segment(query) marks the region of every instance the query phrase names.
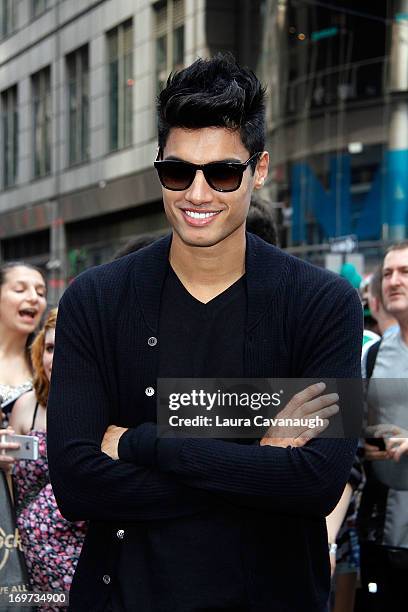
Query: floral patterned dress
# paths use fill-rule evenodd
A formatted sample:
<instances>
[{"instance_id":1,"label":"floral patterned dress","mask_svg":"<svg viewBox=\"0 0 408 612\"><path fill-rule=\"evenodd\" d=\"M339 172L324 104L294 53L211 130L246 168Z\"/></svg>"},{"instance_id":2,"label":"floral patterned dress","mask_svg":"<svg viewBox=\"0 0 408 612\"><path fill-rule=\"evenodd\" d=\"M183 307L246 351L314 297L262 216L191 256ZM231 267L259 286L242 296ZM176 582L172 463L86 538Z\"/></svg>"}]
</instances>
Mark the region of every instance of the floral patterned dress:
<instances>
[{"instance_id":1,"label":"floral patterned dress","mask_svg":"<svg viewBox=\"0 0 408 612\"><path fill-rule=\"evenodd\" d=\"M46 432L37 430L32 430L29 435L36 435L39 439L39 456L37 461L19 460L14 466L14 478L16 493L16 500L17 522L25 555L28 570L33 590L42 592L59 591L69 591L72 580L86 531L86 522L80 522L72 523L63 518L59 511L50 482L46 449Z\"/></svg>"}]
</instances>

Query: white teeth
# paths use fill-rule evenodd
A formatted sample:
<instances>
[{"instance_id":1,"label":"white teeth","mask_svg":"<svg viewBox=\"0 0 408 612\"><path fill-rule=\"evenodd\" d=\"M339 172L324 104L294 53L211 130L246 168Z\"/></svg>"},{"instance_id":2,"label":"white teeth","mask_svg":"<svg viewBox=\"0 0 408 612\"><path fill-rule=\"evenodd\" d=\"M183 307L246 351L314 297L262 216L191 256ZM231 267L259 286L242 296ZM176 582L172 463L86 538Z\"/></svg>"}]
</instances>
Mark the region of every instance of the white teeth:
<instances>
[{"instance_id":1,"label":"white teeth","mask_svg":"<svg viewBox=\"0 0 408 612\"><path fill-rule=\"evenodd\" d=\"M33 319L37 311L30 309L24 309L20 311L20 314L23 316L27 316L25 315L32 317Z\"/></svg>"},{"instance_id":2,"label":"white teeth","mask_svg":"<svg viewBox=\"0 0 408 612\"><path fill-rule=\"evenodd\" d=\"M215 216L219 212L213 212L201 213L190 211L186 210L188 211L184 211L189 217L199 219L203 219Z\"/></svg>"}]
</instances>

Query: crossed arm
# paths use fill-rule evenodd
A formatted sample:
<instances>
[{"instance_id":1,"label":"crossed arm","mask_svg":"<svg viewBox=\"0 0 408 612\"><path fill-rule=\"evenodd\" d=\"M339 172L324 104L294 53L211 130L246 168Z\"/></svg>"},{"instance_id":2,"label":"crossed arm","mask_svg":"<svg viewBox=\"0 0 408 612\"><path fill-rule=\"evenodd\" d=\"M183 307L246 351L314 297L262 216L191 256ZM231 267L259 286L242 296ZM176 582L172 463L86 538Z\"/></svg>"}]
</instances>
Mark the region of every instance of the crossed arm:
<instances>
[{"instance_id":1,"label":"crossed arm","mask_svg":"<svg viewBox=\"0 0 408 612\"><path fill-rule=\"evenodd\" d=\"M63 512L69 519L120 520L146 520L187 515L206 504L216 503L218 496L227 497L234 503L294 513L301 509L302 514L324 516L332 510L341 494L348 476L356 447L355 440L314 440L303 447L250 446L216 440L201 440L157 439L155 424L145 423L126 432L126 440L119 460L114 460L101 450L105 433L110 425L110 402L97 360L93 351L93 343L86 320L86 308L67 296L60 304L51 390L48 408L48 449L51 479L57 500Z\"/></svg>"}]
</instances>

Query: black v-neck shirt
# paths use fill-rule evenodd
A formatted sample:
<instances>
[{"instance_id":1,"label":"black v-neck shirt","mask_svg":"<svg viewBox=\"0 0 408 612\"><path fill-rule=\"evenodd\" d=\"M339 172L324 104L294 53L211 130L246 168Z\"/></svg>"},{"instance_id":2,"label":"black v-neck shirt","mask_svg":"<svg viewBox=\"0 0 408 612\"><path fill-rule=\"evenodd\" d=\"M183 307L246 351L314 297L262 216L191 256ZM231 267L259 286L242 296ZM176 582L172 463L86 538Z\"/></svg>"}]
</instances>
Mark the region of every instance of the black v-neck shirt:
<instances>
[{"instance_id":1,"label":"black v-neck shirt","mask_svg":"<svg viewBox=\"0 0 408 612\"><path fill-rule=\"evenodd\" d=\"M235 378L242 377L244 372L244 342L247 307L247 299L245 275L224 291L206 304L193 297L183 285L170 265L163 289L160 311L159 328L160 344L158 374L159 378L200 378L223 377ZM223 601L224 594L219 595L227 581L228 598L237 602L246 597L243 593L241 567L236 561L240 556L237 546L240 541L240 521L233 518L233 509L229 510L227 523L212 519L205 513L190 519L186 518L181 526L180 538L176 537L172 544L172 550L181 545L184 532L191 533L205 541L221 541L228 530L227 548L229 552L220 578L222 583L218 585L215 576L210 582L214 593L206 593L206 597L218 603ZM140 533L130 534L122 544L122 550L118 565L118 582L112 592L110 604L112 612L123 612L132 609L141 587L135 587L135 564L136 552L140 547ZM237 612L242 609L235 603L215 608ZM190 568L193 572L189 579L184 571L185 579L190 583L197 579L196 568ZM205 565L212 564L212 559L202 560ZM180 529L179 523L172 529Z\"/></svg>"},{"instance_id":2,"label":"black v-neck shirt","mask_svg":"<svg viewBox=\"0 0 408 612\"><path fill-rule=\"evenodd\" d=\"M244 343L247 308L247 299L245 275L224 291L206 304L193 297L183 285L171 267L169 268L162 295L159 325L159 335L160 339L158 375L162 378L210 378L214 377L239 378L244 376Z\"/></svg>"}]
</instances>

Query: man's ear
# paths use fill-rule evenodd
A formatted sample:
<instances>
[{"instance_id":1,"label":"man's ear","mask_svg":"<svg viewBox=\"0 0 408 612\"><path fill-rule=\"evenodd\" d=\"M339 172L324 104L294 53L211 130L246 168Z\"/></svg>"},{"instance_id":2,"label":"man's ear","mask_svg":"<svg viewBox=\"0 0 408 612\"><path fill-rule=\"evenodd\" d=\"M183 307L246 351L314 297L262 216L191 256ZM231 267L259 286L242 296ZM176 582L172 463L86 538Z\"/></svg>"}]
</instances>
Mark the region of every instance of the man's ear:
<instances>
[{"instance_id":1,"label":"man's ear","mask_svg":"<svg viewBox=\"0 0 408 612\"><path fill-rule=\"evenodd\" d=\"M255 169L254 176L254 189L259 189L263 186L268 174L269 162L269 153L266 151L264 151L259 158Z\"/></svg>"},{"instance_id":2,"label":"man's ear","mask_svg":"<svg viewBox=\"0 0 408 612\"><path fill-rule=\"evenodd\" d=\"M370 296L369 303L369 307L371 312L375 315L379 310L381 305L381 301L377 298L373 296Z\"/></svg>"}]
</instances>

